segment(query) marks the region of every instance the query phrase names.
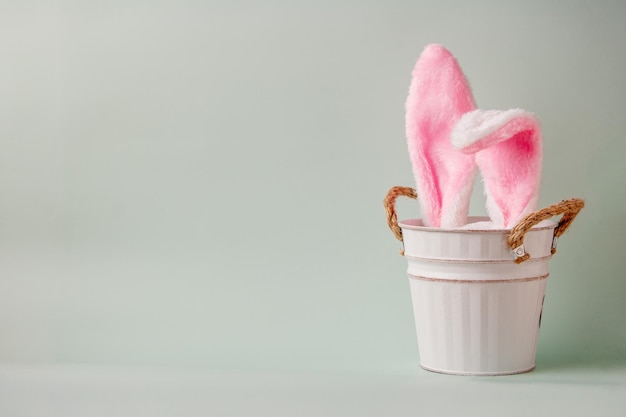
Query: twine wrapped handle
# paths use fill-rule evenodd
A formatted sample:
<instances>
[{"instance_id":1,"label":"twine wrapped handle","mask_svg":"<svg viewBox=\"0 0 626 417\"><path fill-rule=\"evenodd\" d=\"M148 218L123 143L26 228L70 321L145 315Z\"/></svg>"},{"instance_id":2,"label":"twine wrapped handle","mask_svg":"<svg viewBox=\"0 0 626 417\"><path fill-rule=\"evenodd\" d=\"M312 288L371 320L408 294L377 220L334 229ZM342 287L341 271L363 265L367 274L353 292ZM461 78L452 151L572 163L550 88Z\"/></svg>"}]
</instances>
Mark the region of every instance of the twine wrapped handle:
<instances>
[{"instance_id":1,"label":"twine wrapped handle","mask_svg":"<svg viewBox=\"0 0 626 417\"><path fill-rule=\"evenodd\" d=\"M552 254L556 253L556 242L559 237L565 233L584 205L584 200L577 198L572 198L531 213L521 219L508 235L507 242L508 245L516 256L515 263L520 263L530 259L530 255L526 253L523 247L523 242L525 234L534 226L540 222L558 215L563 215L554 231L554 238L551 250ZM395 186L389 190L383 201L386 213L388 226L398 240L403 241L402 231L398 224L397 215L395 209L395 205L396 199L400 196L417 199L417 194L414 188L407 187ZM401 251L402 256L405 251Z\"/></svg>"},{"instance_id":2,"label":"twine wrapped handle","mask_svg":"<svg viewBox=\"0 0 626 417\"><path fill-rule=\"evenodd\" d=\"M417 199L417 194L414 188L407 187L395 186L389 190L383 202L386 211L387 221L389 227L397 239L402 242L403 240L402 231L398 224L396 211L395 210L395 202L398 196L404 196L413 199ZM403 249L400 254L404 255Z\"/></svg>"},{"instance_id":3,"label":"twine wrapped handle","mask_svg":"<svg viewBox=\"0 0 626 417\"><path fill-rule=\"evenodd\" d=\"M524 235L535 225L542 221L562 214L562 217L554 231L554 238L551 250L552 254L556 253L556 241L569 227L584 205L584 200L577 198L565 200L553 205L529 214L520 220L510 233L507 240L508 245L513 251L516 256L515 263L519 264L530 258L529 254L524 251L523 244Z\"/></svg>"}]
</instances>

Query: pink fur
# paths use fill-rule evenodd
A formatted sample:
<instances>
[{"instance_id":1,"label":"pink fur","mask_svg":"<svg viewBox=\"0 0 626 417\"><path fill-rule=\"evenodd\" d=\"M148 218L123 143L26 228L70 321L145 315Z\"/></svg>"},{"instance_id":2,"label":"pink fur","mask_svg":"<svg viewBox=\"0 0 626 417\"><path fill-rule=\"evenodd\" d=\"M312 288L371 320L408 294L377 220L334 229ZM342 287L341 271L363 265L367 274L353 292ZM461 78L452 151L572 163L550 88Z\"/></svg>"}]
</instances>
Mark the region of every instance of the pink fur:
<instances>
[{"instance_id":1,"label":"pink fur","mask_svg":"<svg viewBox=\"0 0 626 417\"><path fill-rule=\"evenodd\" d=\"M487 210L496 227L511 228L523 216L536 209L540 182L542 151L540 130L538 122L532 114L519 109L504 111L487 111L477 110L467 113L461 118L452 131L451 140L455 147L468 154L475 154L477 164L482 174L487 200Z\"/></svg>"},{"instance_id":2,"label":"pink fur","mask_svg":"<svg viewBox=\"0 0 626 417\"><path fill-rule=\"evenodd\" d=\"M406 131L409 153L413 168L424 223L429 226L450 228L463 226L466 222L470 196L475 172L475 154L465 154L453 147L450 141L452 129L465 113L475 110L475 103L465 76L454 57L443 46L434 44L426 47L415 65L406 105Z\"/></svg>"}]
</instances>

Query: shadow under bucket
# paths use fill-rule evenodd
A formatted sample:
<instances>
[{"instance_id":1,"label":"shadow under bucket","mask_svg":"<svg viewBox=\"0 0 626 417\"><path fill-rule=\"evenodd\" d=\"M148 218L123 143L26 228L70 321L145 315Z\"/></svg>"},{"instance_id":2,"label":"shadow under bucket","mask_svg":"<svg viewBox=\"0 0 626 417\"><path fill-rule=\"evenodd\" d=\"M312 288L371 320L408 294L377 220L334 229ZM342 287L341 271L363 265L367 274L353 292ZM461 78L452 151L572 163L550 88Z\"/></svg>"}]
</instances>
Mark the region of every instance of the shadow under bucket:
<instances>
[{"instance_id":1,"label":"shadow under bucket","mask_svg":"<svg viewBox=\"0 0 626 417\"><path fill-rule=\"evenodd\" d=\"M406 220L398 223L394 208L395 200L400 195L416 198L415 190L404 187L393 187L384 200L390 228L404 245L403 254L408 262L408 274L415 320L421 366L429 371L463 375L501 375L523 373L534 369L537 344L548 273L548 261L555 251L557 238L564 233L584 204L580 199L567 200L529 215L523 219L513 229L443 229L424 226L421 220ZM469 223L490 220L483 217L470 217ZM559 214L564 215L558 224L548 219Z\"/></svg>"}]
</instances>

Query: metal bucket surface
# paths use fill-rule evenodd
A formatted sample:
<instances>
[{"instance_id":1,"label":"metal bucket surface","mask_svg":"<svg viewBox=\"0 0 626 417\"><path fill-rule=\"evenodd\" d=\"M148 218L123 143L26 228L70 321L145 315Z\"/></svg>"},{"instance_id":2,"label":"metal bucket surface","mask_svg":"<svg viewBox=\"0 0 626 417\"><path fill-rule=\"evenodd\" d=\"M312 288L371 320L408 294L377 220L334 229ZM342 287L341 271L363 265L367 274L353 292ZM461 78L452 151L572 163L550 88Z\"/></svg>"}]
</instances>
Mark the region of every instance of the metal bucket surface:
<instances>
[{"instance_id":1,"label":"metal bucket surface","mask_svg":"<svg viewBox=\"0 0 626 417\"><path fill-rule=\"evenodd\" d=\"M539 328L548 274L548 261L551 257L555 223L547 220L530 229L524 237L524 250L532 256L528 261L518 264L507 242L509 229L446 229L425 227L420 220L407 220L398 223L402 231L405 258L408 262L408 274L414 312L421 366L430 371L454 374L475 375L497 375L523 373L534 369ZM481 217L469 218L470 223L489 220Z\"/></svg>"}]
</instances>

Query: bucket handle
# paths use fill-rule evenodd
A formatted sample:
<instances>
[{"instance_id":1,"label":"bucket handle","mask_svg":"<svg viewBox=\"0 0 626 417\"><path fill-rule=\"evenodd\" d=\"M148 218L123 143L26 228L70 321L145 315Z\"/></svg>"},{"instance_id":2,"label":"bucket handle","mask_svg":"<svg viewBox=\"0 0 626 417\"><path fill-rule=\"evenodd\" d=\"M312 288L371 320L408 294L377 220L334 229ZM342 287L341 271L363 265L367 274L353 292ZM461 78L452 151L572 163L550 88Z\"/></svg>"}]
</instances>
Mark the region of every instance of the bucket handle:
<instances>
[{"instance_id":1,"label":"bucket handle","mask_svg":"<svg viewBox=\"0 0 626 417\"><path fill-rule=\"evenodd\" d=\"M531 213L522 218L511 231L506 241L516 257L515 262L518 264L525 261L531 257L525 250L523 244L524 235L535 225L544 220L552 218L553 216L562 215L562 217L554 231L551 253L556 253L556 244L558 239L569 227L584 205L584 200L577 198L572 198Z\"/></svg>"},{"instance_id":2,"label":"bucket handle","mask_svg":"<svg viewBox=\"0 0 626 417\"><path fill-rule=\"evenodd\" d=\"M409 187L393 186L388 192L383 201L386 213L388 226L394 235L399 241L403 242L402 231L398 224L396 211L395 210L395 202L398 196L402 196L417 200L417 194L415 189ZM401 250L401 255L404 255L404 250Z\"/></svg>"},{"instance_id":3,"label":"bucket handle","mask_svg":"<svg viewBox=\"0 0 626 417\"><path fill-rule=\"evenodd\" d=\"M523 244L523 239L527 231L540 222L558 215L563 215L554 231L551 253L556 253L556 244L559 237L564 234L580 211L584 206L584 200L577 198L572 198L531 213L522 218L511 231L507 239L507 243L512 250L516 257L515 262L518 264L530 259L530 255L526 253ZM399 241L403 241L402 231L398 224L395 208L395 202L398 196L402 196L417 200L417 194L415 189L408 187L394 186L388 192L383 201L386 213L388 226L394 235ZM402 256L405 252L401 250Z\"/></svg>"}]
</instances>

